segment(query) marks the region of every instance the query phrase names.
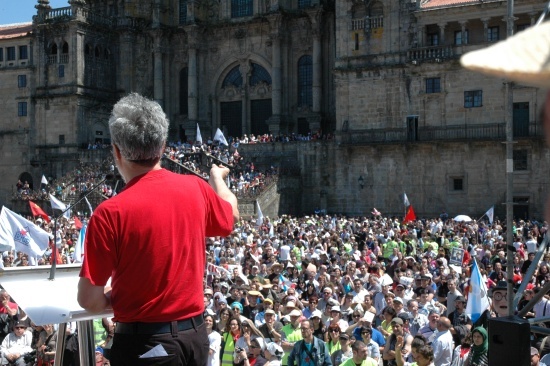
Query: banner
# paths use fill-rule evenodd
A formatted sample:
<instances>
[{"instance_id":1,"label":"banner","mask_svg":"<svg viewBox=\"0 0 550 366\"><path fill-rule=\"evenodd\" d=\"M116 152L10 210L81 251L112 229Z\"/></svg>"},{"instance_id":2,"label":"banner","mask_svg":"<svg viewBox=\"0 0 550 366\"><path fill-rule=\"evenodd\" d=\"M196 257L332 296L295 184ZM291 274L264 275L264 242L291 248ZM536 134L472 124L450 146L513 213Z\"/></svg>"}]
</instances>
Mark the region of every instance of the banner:
<instances>
[{"instance_id":1,"label":"banner","mask_svg":"<svg viewBox=\"0 0 550 366\"><path fill-rule=\"evenodd\" d=\"M16 250L27 254L30 256L42 256L49 244L49 234L38 226L21 216L3 206L0 215L0 251Z\"/></svg>"},{"instance_id":2,"label":"banner","mask_svg":"<svg viewBox=\"0 0 550 366\"><path fill-rule=\"evenodd\" d=\"M493 224L494 214L494 206L492 206L485 214L489 219L490 224Z\"/></svg>"}]
</instances>

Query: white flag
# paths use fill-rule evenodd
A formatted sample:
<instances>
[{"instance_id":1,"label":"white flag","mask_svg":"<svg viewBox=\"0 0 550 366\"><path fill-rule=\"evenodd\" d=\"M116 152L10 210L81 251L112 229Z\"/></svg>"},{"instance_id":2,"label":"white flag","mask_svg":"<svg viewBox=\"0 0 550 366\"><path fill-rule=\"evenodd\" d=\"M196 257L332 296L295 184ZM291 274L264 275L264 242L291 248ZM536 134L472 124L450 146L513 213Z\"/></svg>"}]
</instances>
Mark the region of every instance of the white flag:
<instances>
[{"instance_id":1,"label":"white flag","mask_svg":"<svg viewBox=\"0 0 550 366\"><path fill-rule=\"evenodd\" d=\"M404 193L403 198L404 202L404 206L410 206L410 203L408 198L406 194L407 193Z\"/></svg>"},{"instance_id":2,"label":"white flag","mask_svg":"<svg viewBox=\"0 0 550 366\"><path fill-rule=\"evenodd\" d=\"M468 298L467 304L465 312L469 315L473 323L475 323L486 309L489 307L489 303L487 289L486 285L482 277L476 260L474 258L474 262L471 270L471 274Z\"/></svg>"},{"instance_id":3,"label":"white flag","mask_svg":"<svg viewBox=\"0 0 550 366\"><path fill-rule=\"evenodd\" d=\"M41 183L47 185L48 185L48 182L45 176L43 174L42 176Z\"/></svg>"},{"instance_id":4,"label":"white flag","mask_svg":"<svg viewBox=\"0 0 550 366\"><path fill-rule=\"evenodd\" d=\"M50 198L50 204L51 202L52 209L57 209L62 211L66 211L62 215L69 220L70 220L71 216L71 209L67 210L67 205L55 197L51 194L49 194Z\"/></svg>"},{"instance_id":5,"label":"white flag","mask_svg":"<svg viewBox=\"0 0 550 366\"><path fill-rule=\"evenodd\" d=\"M200 130L198 122L197 124L196 141L197 142L201 143L202 145L202 136Z\"/></svg>"},{"instance_id":6,"label":"white flag","mask_svg":"<svg viewBox=\"0 0 550 366\"><path fill-rule=\"evenodd\" d=\"M5 251L14 250L23 252L31 256L42 256L49 245L49 234L38 226L21 216L3 206L0 215L0 251Z\"/></svg>"},{"instance_id":7,"label":"white flag","mask_svg":"<svg viewBox=\"0 0 550 366\"><path fill-rule=\"evenodd\" d=\"M87 197L85 197L85 200L89 208L90 212L90 217L93 213L93 209L92 206Z\"/></svg>"},{"instance_id":8,"label":"white flag","mask_svg":"<svg viewBox=\"0 0 550 366\"><path fill-rule=\"evenodd\" d=\"M78 239L75 245L74 258L74 262L78 263L82 263L84 254L84 250L85 236L87 226L83 226L80 231Z\"/></svg>"},{"instance_id":9,"label":"white flag","mask_svg":"<svg viewBox=\"0 0 550 366\"><path fill-rule=\"evenodd\" d=\"M223 144L227 146L228 146L228 143L223 134L221 130L218 128L216 131L215 135L213 140L215 141L219 141L221 143L219 144Z\"/></svg>"},{"instance_id":10,"label":"white flag","mask_svg":"<svg viewBox=\"0 0 550 366\"><path fill-rule=\"evenodd\" d=\"M57 209L62 211L66 209L66 204L65 204L51 194L49 194L50 198L50 202L52 207L52 209Z\"/></svg>"},{"instance_id":11,"label":"white flag","mask_svg":"<svg viewBox=\"0 0 550 366\"><path fill-rule=\"evenodd\" d=\"M492 206L485 214L489 219L490 224L494 223L493 222L494 216L494 206Z\"/></svg>"},{"instance_id":12,"label":"white flag","mask_svg":"<svg viewBox=\"0 0 550 366\"><path fill-rule=\"evenodd\" d=\"M258 226L262 225L264 216L263 215L258 201L256 201L257 213L257 218L256 223Z\"/></svg>"}]
</instances>

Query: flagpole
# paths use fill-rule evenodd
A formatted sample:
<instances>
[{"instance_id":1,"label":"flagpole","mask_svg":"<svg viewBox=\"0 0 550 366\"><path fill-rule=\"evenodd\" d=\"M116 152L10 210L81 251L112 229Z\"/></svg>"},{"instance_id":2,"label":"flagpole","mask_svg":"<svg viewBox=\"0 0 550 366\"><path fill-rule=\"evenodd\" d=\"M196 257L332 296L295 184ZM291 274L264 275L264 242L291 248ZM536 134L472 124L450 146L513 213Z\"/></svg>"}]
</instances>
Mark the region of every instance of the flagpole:
<instances>
[{"instance_id":1,"label":"flagpole","mask_svg":"<svg viewBox=\"0 0 550 366\"><path fill-rule=\"evenodd\" d=\"M57 264L57 253L58 255L57 248L57 220L65 214L65 213L73 208L103 184L103 183L114 176L111 175L106 175L101 181L85 193L84 195L71 205L67 206L61 213L57 218L54 214L54 243L52 252L51 256L54 256L51 266L49 280L52 281L55 279L55 276ZM52 213L53 212L53 206L52 208Z\"/></svg>"}]
</instances>

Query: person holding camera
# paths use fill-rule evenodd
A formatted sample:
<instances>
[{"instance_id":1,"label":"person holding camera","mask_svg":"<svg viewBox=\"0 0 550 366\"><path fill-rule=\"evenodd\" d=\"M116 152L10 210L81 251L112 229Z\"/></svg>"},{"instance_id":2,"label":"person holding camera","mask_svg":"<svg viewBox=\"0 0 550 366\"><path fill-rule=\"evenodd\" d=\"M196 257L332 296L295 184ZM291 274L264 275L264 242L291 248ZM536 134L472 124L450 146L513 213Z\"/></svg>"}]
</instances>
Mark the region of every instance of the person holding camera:
<instances>
[{"instance_id":1,"label":"person holding camera","mask_svg":"<svg viewBox=\"0 0 550 366\"><path fill-rule=\"evenodd\" d=\"M25 322L18 321L14 324L12 333L11 332L5 337L0 346L1 358L1 365L11 365L22 366L26 365L25 356L33 351L32 346L32 333L27 330L27 326Z\"/></svg>"},{"instance_id":2,"label":"person holding camera","mask_svg":"<svg viewBox=\"0 0 550 366\"><path fill-rule=\"evenodd\" d=\"M57 336L57 333L54 328L53 324L45 324L42 331L39 336L39 339L37 345L37 352L38 366L49 365L53 365L55 356Z\"/></svg>"}]
</instances>

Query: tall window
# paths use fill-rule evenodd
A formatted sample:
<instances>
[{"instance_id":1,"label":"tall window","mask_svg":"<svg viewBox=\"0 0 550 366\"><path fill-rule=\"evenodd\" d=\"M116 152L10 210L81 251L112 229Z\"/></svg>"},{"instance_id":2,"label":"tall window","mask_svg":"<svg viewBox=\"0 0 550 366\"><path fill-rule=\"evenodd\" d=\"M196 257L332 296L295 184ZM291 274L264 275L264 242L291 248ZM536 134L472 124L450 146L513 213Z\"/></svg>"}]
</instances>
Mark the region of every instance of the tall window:
<instances>
[{"instance_id":1,"label":"tall window","mask_svg":"<svg viewBox=\"0 0 550 366\"><path fill-rule=\"evenodd\" d=\"M426 92L427 94L432 93L440 93L441 91L440 82L440 78L438 77L436 78L426 78Z\"/></svg>"},{"instance_id":2,"label":"tall window","mask_svg":"<svg viewBox=\"0 0 550 366\"><path fill-rule=\"evenodd\" d=\"M476 90L474 91L465 91L464 94L464 108L481 107L482 105L482 91L480 90Z\"/></svg>"},{"instance_id":3,"label":"tall window","mask_svg":"<svg viewBox=\"0 0 550 366\"><path fill-rule=\"evenodd\" d=\"M183 68L180 72L180 114L184 115L189 113L188 112L188 68Z\"/></svg>"},{"instance_id":4,"label":"tall window","mask_svg":"<svg viewBox=\"0 0 550 366\"><path fill-rule=\"evenodd\" d=\"M431 46L435 46L439 45L439 34L437 33L430 33L426 36L428 36L428 45Z\"/></svg>"},{"instance_id":5,"label":"tall window","mask_svg":"<svg viewBox=\"0 0 550 366\"><path fill-rule=\"evenodd\" d=\"M253 12L253 0L231 0L231 17L234 18L249 16L252 16Z\"/></svg>"},{"instance_id":6,"label":"tall window","mask_svg":"<svg viewBox=\"0 0 550 366\"><path fill-rule=\"evenodd\" d=\"M306 8L311 6L311 0L298 0L298 8L303 9L301 8Z\"/></svg>"},{"instance_id":7,"label":"tall window","mask_svg":"<svg viewBox=\"0 0 550 366\"><path fill-rule=\"evenodd\" d=\"M7 47L7 61L14 61L16 58L16 51L15 47Z\"/></svg>"},{"instance_id":8,"label":"tall window","mask_svg":"<svg viewBox=\"0 0 550 366\"><path fill-rule=\"evenodd\" d=\"M24 60L28 59L28 46L24 45L25 46L19 46L19 59Z\"/></svg>"},{"instance_id":9,"label":"tall window","mask_svg":"<svg viewBox=\"0 0 550 366\"><path fill-rule=\"evenodd\" d=\"M19 102L18 105L18 116L27 116L27 102Z\"/></svg>"},{"instance_id":10,"label":"tall window","mask_svg":"<svg viewBox=\"0 0 550 366\"><path fill-rule=\"evenodd\" d=\"M65 65L59 65L58 70L58 77L60 78L64 78L65 74Z\"/></svg>"},{"instance_id":11,"label":"tall window","mask_svg":"<svg viewBox=\"0 0 550 366\"><path fill-rule=\"evenodd\" d=\"M468 44L468 40L469 36L468 30L465 30L464 33L464 38L462 31L455 31L454 36L454 41L455 45L459 45Z\"/></svg>"},{"instance_id":12,"label":"tall window","mask_svg":"<svg viewBox=\"0 0 550 366\"><path fill-rule=\"evenodd\" d=\"M313 74L312 65L312 55L304 55L299 59L298 64L298 106L312 106L312 78Z\"/></svg>"},{"instance_id":13,"label":"tall window","mask_svg":"<svg viewBox=\"0 0 550 366\"><path fill-rule=\"evenodd\" d=\"M180 25L184 25L186 24L187 14L187 5L188 1L186 0L179 0L179 23Z\"/></svg>"},{"instance_id":14,"label":"tall window","mask_svg":"<svg viewBox=\"0 0 550 366\"><path fill-rule=\"evenodd\" d=\"M499 27L497 26L493 26L495 27L489 27L487 31L487 41L490 42L495 42L499 40Z\"/></svg>"},{"instance_id":15,"label":"tall window","mask_svg":"<svg viewBox=\"0 0 550 366\"><path fill-rule=\"evenodd\" d=\"M19 88L23 88L26 87L27 83L26 75L18 75L18 86Z\"/></svg>"},{"instance_id":16,"label":"tall window","mask_svg":"<svg viewBox=\"0 0 550 366\"><path fill-rule=\"evenodd\" d=\"M0 62L4 61L4 51L3 53L4 49L2 48L0 48Z\"/></svg>"},{"instance_id":17,"label":"tall window","mask_svg":"<svg viewBox=\"0 0 550 366\"><path fill-rule=\"evenodd\" d=\"M513 170L516 171L523 171L528 170L528 151L523 149L519 150L514 150L513 153Z\"/></svg>"}]
</instances>

